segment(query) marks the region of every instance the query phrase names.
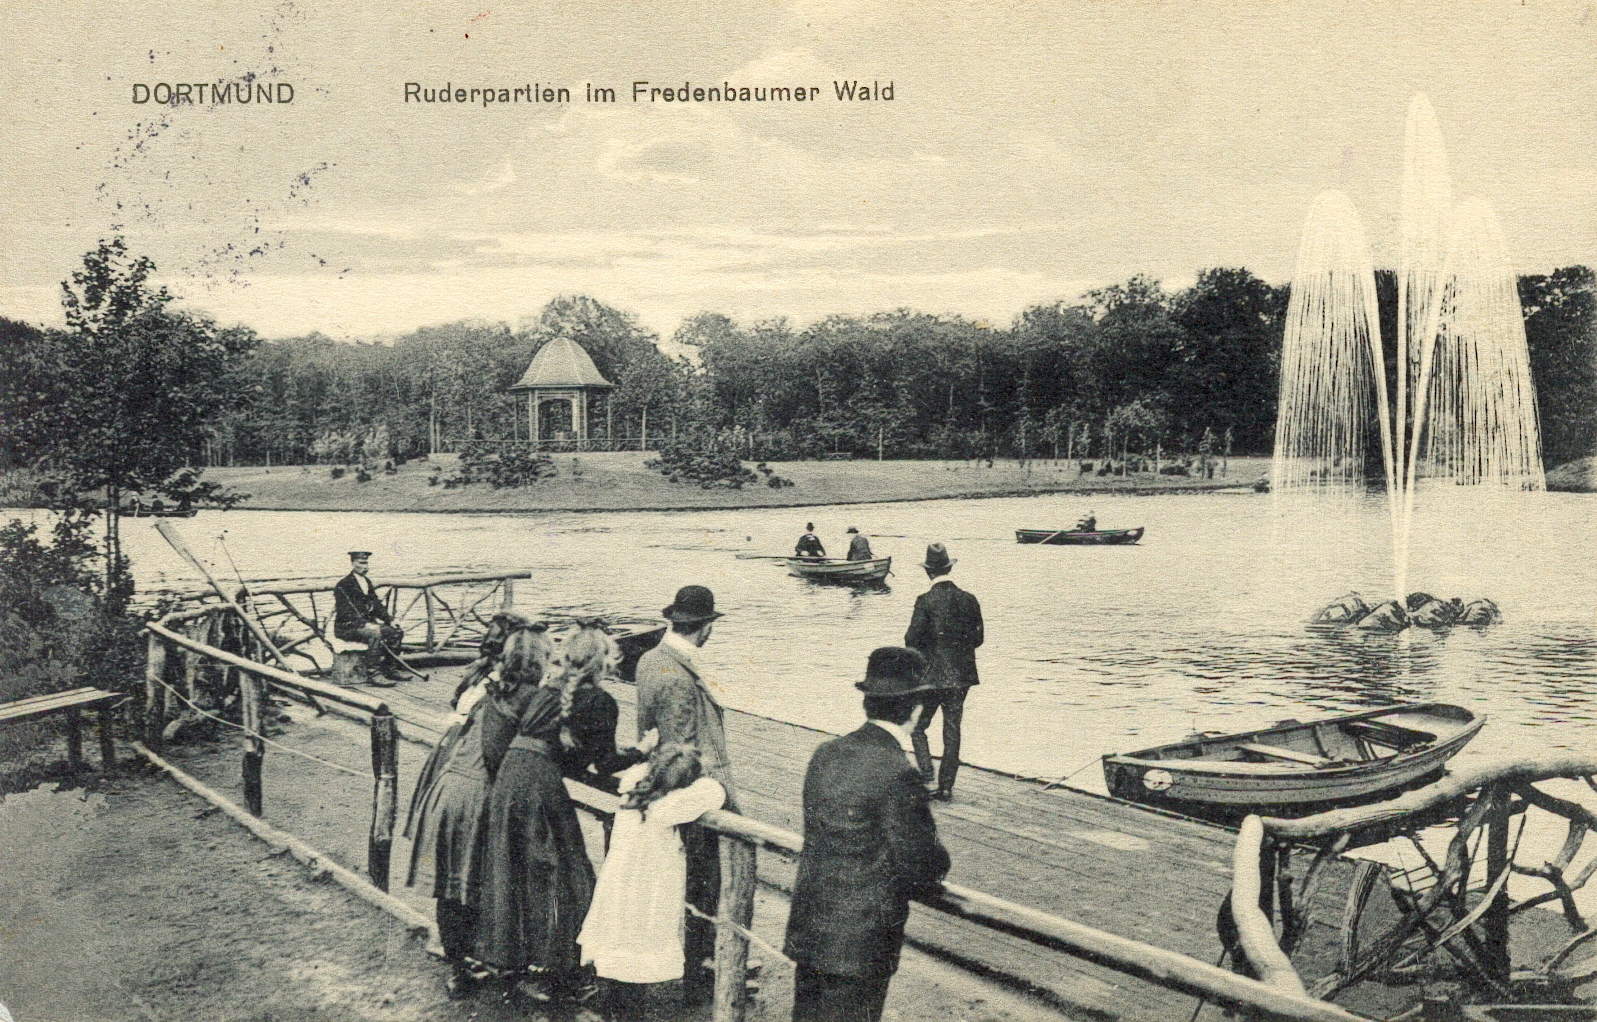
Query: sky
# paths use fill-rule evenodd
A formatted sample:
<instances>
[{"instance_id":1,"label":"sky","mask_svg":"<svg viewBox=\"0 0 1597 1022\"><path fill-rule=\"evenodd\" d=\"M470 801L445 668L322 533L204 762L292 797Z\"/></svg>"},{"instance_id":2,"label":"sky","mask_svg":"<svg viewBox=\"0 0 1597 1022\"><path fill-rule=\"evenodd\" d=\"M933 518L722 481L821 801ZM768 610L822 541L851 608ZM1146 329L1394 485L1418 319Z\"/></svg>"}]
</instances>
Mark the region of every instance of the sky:
<instances>
[{"instance_id":1,"label":"sky","mask_svg":"<svg viewBox=\"0 0 1597 1022\"><path fill-rule=\"evenodd\" d=\"M698 311L807 324L825 316L910 308L1006 325L1024 309L1144 273L1179 288L1207 267L1242 266L1277 284L1289 279L1305 215L1321 191L1342 189L1360 212L1378 266L1394 262L1405 115L1416 92L1428 96L1445 140L1454 196L1491 202L1519 273L1597 262L1597 6L1587 0L1108 2L997 3L794 0L388 5L171 0L161 6L12 0L5 5L0 73L0 316L59 325L59 286L100 238L121 234L187 307L275 338L318 331L341 340L390 336L467 317L518 325L558 294L585 294L628 312L665 339ZM139 86L246 81L294 90L291 103L135 103ZM663 86L818 87L814 100L758 103L634 101L635 81ZM406 103L406 87L566 87L572 103ZM892 99L838 101L835 82L891 84ZM587 85L616 90L616 103L587 103Z\"/></svg>"}]
</instances>

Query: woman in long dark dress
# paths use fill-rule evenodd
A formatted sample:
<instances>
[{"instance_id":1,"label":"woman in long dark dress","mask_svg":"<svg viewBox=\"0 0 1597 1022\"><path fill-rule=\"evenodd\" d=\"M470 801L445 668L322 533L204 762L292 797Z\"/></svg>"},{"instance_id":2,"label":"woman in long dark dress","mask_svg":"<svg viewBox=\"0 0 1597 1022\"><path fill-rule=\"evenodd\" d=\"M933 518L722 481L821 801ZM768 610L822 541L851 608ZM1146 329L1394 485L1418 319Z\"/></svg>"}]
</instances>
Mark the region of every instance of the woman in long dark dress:
<instances>
[{"instance_id":1,"label":"woman in long dark dress","mask_svg":"<svg viewBox=\"0 0 1597 1022\"><path fill-rule=\"evenodd\" d=\"M614 640L606 633L603 620L589 620L564 644L561 689L561 746L558 757L563 776L613 794L617 793L617 772L648 759L647 754L632 748L618 750L615 739L619 711L614 697L598 685L600 680L614 678L622 655Z\"/></svg>"},{"instance_id":2,"label":"woman in long dark dress","mask_svg":"<svg viewBox=\"0 0 1597 1022\"><path fill-rule=\"evenodd\" d=\"M468 697L467 693L486 682L502 653L505 640L513 630L532 627L532 622L522 613L511 611L500 611L493 616L479 646L479 656L466 668L451 700L452 713L447 722L445 731L433 748L418 774L403 833L406 838L414 840L419 808L438 777L440 769L452 756L475 695Z\"/></svg>"},{"instance_id":3,"label":"woman in long dark dress","mask_svg":"<svg viewBox=\"0 0 1597 1022\"><path fill-rule=\"evenodd\" d=\"M413 806L413 838L406 884L435 897L438 935L452 972L445 984L450 997L463 997L477 985L467 957L475 953L475 933L487 839L488 780L482 756L482 715L486 705L481 684L464 692L459 704L469 711L449 744L449 755L439 763L433 780Z\"/></svg>"},{"instance_id":4,"label":"woman in long dark dress","mask_svg":"<svg viewBox=\"0 0 1597 1022\"><path fill-rule=\"evenodd\" d=\"M574 808L566 792L559 769L561 688L548 668L554 650L542 627L514 632L507 641L497 690L485 698L482 716L483 756L491 781L488 811L488 840L477 928L478 958L511 977L532 969L536 979L519 984L519 992L538 1001L576 988L580 981L577 936L592 895L594 874Z\"/></svg>"}]
</instances>

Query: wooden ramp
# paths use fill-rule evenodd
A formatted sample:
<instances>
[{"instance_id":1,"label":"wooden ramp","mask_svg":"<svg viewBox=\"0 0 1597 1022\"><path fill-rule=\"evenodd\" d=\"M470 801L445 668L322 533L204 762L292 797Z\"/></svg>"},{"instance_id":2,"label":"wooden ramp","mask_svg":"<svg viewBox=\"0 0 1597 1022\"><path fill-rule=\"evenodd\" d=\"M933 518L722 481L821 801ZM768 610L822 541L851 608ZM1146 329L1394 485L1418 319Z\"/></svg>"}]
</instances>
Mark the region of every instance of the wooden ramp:
<instances>
[{"instance_id":1,"label":"wooden ramp","mask_svg":"<svg viewBox=\"0 0 1597 1022\"><path fill-rule=\"evenodd\" d=\"M1230 886L1233 833L1221 827L1151 812L1071 789L1042 790L1041 785L968 765L961 770L953 803L932 803L941 836L953 859L950 881L1123 936L1134 938L1213 963L1222 951L1215 930L1215 915ZM917 908L908 927L910 941L977 970L1021 981L1069 1017L1145 1021L1190 1018L1196 999L955 919ZM801 784L810 753L831 734L736 711L726 712L726 729L734 776L745 815L801 834ZM459 670L435 670L429 683L411 681L389 690L366 689L389 702L405 735L429 740L438 729ZM760 858L760 879L782 891L791 889L794 865L768 853ZM630 685L610 686L621 708L620 735L632 736L634 691Z\"/></svg>"}]
</instances>

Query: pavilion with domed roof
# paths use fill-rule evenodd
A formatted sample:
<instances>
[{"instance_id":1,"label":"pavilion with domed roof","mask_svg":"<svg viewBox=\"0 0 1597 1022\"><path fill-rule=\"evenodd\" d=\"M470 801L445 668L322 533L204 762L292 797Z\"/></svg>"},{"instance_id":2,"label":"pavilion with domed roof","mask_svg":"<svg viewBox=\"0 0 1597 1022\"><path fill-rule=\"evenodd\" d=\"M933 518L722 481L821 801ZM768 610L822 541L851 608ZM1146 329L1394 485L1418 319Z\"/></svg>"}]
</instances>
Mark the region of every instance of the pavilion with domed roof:
<instances>
[{"instance_id":1,"label":"pavilion with domed roof","mask_svg":"<svg viewBox=\"0 0 1597 1022\"><path fill-rule=\"evenodd\" d=\"M584 348L569 338L559 337L545 343L536 353L523 377L508 390L525 395L524 413L528 428L528 438L533 441L588 441L590 403L602 397L608 424L610 416L609 394L615 386L603 377Z\"/></svg>"}]
</instances>

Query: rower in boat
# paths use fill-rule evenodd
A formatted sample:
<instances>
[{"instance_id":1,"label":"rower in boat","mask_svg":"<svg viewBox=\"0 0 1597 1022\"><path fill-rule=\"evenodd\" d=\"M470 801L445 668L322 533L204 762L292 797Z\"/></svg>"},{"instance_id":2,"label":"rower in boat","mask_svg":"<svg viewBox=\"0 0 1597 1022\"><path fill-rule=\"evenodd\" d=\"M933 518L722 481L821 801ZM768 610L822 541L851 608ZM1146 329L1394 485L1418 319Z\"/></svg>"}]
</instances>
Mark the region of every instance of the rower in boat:
<instances>
[{"instance_id":1,"label":"rower in boat","mask_svg":"<svg viewBox=\"0 0 1597 1022\"><path fill-rule=\"evenodd\" d=\"M811 522L806 524L806 532L799 537L795 547L795 556L810 559L825 558L826 554L823 546L819 538L814 531L815 525Z\"/></svg>"},{"instance_id":2,"label":"rower in boat","mask_svg":"<svg viewBox=\"0 0 1597 1022\"><path fill-rule=\"evenodd\" d=\"M857 527L851 525L846 532L852 535L847 555L848 561L867 561L875 558L866 536L860 533Z\"/></svg>"},{"instance_id":3,"label":"rower in boat","mask_svg":"<svg viewBox=\"0 0 1597 1022\"><path fill-rule=\"evenodd\" d=\"M1092 511L1089 511L1087 515L1078 520L1077 526L1075 531L1082 532L1091 532L1096 531L1096 519Z\"/></svg>"}]
</instances>

